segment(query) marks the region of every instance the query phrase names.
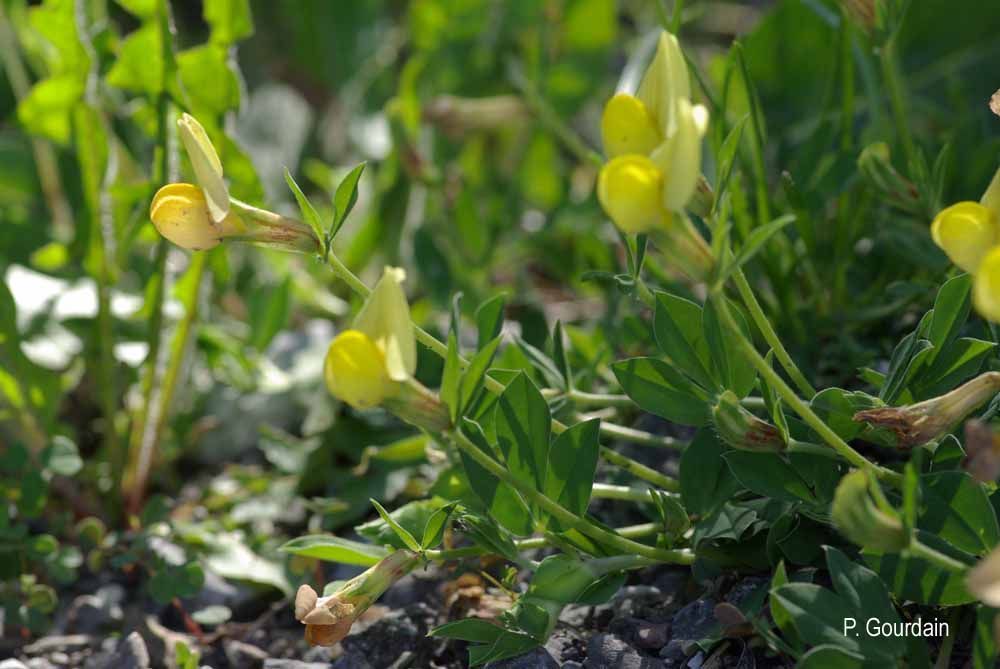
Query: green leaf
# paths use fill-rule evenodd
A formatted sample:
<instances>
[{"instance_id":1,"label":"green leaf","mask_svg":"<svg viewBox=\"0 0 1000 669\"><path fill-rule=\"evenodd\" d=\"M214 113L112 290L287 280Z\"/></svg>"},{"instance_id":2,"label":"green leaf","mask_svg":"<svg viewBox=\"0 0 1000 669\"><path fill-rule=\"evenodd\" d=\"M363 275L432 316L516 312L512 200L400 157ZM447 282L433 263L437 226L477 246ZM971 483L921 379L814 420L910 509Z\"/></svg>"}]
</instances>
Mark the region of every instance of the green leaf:
<instances>
[{"instance_id":1,"label":"green leaf","mask_svg":"<svg viewBox=\"0 0 1000 669\"><path fill-rule=\"evenodd\" d=\"M967 319L971 306L971 300L970 296L972 280L970 275L962 274L946 281L940 288L936 297L927 337L936 350L927 362L932 363L937 354L956 338L960 329Z\"/></svg>"},{"instance_id":2,"label":"green leaf","mask_svg":"<svg viewBox=\"0 0 1000 669\"><path fill-rule=\"evenodd\" d=\"M967 380L979 371L987 357L997 345L993 342L971 338L961 338L950 343L945 351L938 354L928 368L924 369L912 383L914 397L919 400L937 396L945 393ZM932 358L936 349L931 351Z\"/></svg>"},{"instance_id":3,"label":"green leaf","mask_svg":"<svg viewBox=\"0 0 1000 669\"><path fill-rule=\"evenodd\" d=\"M752 365L747 363L739 348L736 334L721 325L716 304L717 296L707 301L703 310L703 319L702 326L709 349L713 375L719 387L730 390L742 399L753 389L756 378L756 371ZM729 308L744 335L751 338L750 330L739 308L734 304L730 304Z\"/></svg>"},{"instance_id":4,"label":"green leaf","mask_svg":"<svg viewBox=\"0 0 1000 669\"><path fill-rule=\"evenodd\" d=\"M740 487L723 458L725 448L712 428L703 428L696 433L691 443L681 456L679 480L682 500L689 514L696 515L707 515L727 501Z\"/></svg>"},{"instance_id":5,"label":"green leaf","mask_svg":"<svg viewBox=\"0 0 1000 669\"><path fill-rule=\"evenodd\" d=\"M269 289L262 287L250 294L247 299L249 308L250 344L259 351L264 351L272 340L287 324L291 308L292 285L290 276L286 275L281 282Z\"/></svg>"},{"instance_id":6,"label":"green leaf","mask_svg":"<svg viewBox=\"0 0 1000 669\"><path fill-rule=\"evenodd\" d=\"M475 312L478 334L478 347L483 348L485 344L499 336L503 325L506 296L501 294L487 300L480 305Z\"/></svg>"},{"instance_id":7,"label":"green leaf","mask_svg":"<svg viewBox=\"0 0 1000 669\"><path fill-rule=\"evenodd\" d=\"M417 552L421 550L420 545L411 533L404 528L375 500L371 498L371 502L383 520L388 525L410 550Z\"/></svg>"},{"instance_id":8,"label":"green leaf","mask_svg":"<svg viewBox=\"0 0 1000 669\"><path fill-rule=\"evenodd\" d=\"M251 36L254 30L250 7L249 0L205 0L203 14L205 20L211 28L211 41L228 47L238 41Z\"/></svg>"},{"instance_id":9,"label":"green leaf","mask_svg":"<svg viewBox=\"0 0 1000 669\"><path fill-rule=\"evenodd\" d=\"M717 198L722 196L726 192L742 137L744 129L749 118L749 114L746 114L737 121L730 130L722 144L716 157L717 167L716 171L717 175Z\"/></svg>"},{"instance_id":10,"label":"green leaf","mask_svg":"<svg viewBox=\"0 0 1000 669\"><path fill-rule=\"evenodd\" d=\"M786 639L796 646L801 645L793 625L791 616L787 610L783 607L778 599L769 593L768 604L771 616L775 623ZM771 579L770 588L771 592L789 582L784 561L779 561Z\"/></svg>"},{"instance_id":11,"label":"green leaf","mask_svg":"<svg viewBox=\"0 0 1000 669\"><path fill-rule=\"evenodd\" d=\"M920 558L895 554L886 554L866 549L861 552L864 560L891 589L895 597L900 600L908 600L932 606L956 606L975 601L975 597L969 594L965 588L964 574L948 571ZM923 543L951 557L968 564L973 561L973 557L956 549L946 542L929 533L917 530L917 537Z\"/></svg>"},{"instance_id":12,"label":"green leaf","mask_svg":"<svg viewBox=\"0 0 1000 669\"><path fill-rule=\"evenodd\" d=\"M18 103L17 116L20 122L29 133L45 137L63 145L67 144L70 138L72 111L83 96L84 84L77 75L60 75L41 80L32 87L27 96Z\"/></svg>"},{"instance_id":13,"label":"green leaf","mask_svg":"<svg viewBox=\"0 0 1000 669\"><path fill-rule=\"evenodd\" d=\"M497 443L504 457L506 465L510 472L524 481L533 484L539 491L544 487L547 473L551 420L548 404L532 381L522 372L509 383L497 402L495 421Z\"/></svg>"},{"instance_id":14,"label":"green leaf","mask_svg":"<svg viewBox=\"0 0 1000 669\"><path fill-rule=\"evenodd\" d=\"M796 665L796 669L862 669L864 662L863 656L833 645L822 645L814 647L802 656Z\"/></svg>"},{"instance_id":15,"label":"green leaf","mask_svg":"<svg viewBox=\"0 0 1000 669\"><path fill-rule=\"evenodd\" d=\"M958 548L972 554L984 554L1000 542L1000 530L994 509L982 487L967 474L959 471L942 471L925 474L920 478L921 498L918 527L934 534Z\"/></svg>"},{"instance_id":16,"label":"green leaf","mask_svg":"<svg viewBox=\"0 0 1000 669\"><path fill-rule=\"evenodd\" d=\"M523 536L531 533L533 529L531 515L523 500L515 490L508 485L501 483L497 478L464 452L460 450L460 456L471 488L493 518L502 526L516 535ZM479 424L464 418L462 431L483 453L495 459L494 454Z\"/></svg>"},{"instance_id":17,"label":"green leaf","mask_svg":"<svg viewBox=\"0 0 1000 669\"><path fill-rule=\"evenodd\" d=\"M289 171L285 166L284 171L285 182L293 193L297 202L304 221L311 227L318 240L323 244L324 252L326 247L322 223L319 214L311 203L301 190Z\"/></svg>"},{"instance_id":18,"label":"green leaf","mask_svg":"<svg viewBox=\"0 0 1000 669\"><path fill-rule=\"evenodd\" d=\"M498 336L484 346L471 359L459 383L458 402L459 409L458 414L462 415L472 407L483 385L483 381L502 338Z\"/></svg>"},{"instance_id":19,"label":"green leaf","mask_svg":"<svg viewBox=\"0 0 1000 669\"><path fill-rule=\"evenodd\" d=\"M990 669L995 667L998 654L996 638L994 633L997 610L986 606L979 606L976 613L972 652L972 665L974 669Z\"/></svg>"},{"instance_id":20,"label":"green leaf","mask_svg":"<svg viewBox=\"0 0 1000 669\"><path fill-rule=\"evenodd\" d=\"M469 642L482 643L492 643L504 634L504 629L496 624L480 618L468 618L466 619L447 623L439 626L429 631L427 636L455 639Z\"/></svg>"},{"instance_id":21,"label":"green leaf","mask_svg":"<svg viewBox=\"0 0 1000 669\"><path fill-rule=\"evenodd\" d=\"M54 474L64 476L72 476L82 469L83 463L75 443L65 436L58 435L53 438L51 443L44 451L42 455L43 466Z\"/></svg>"},{"instance_id":22,"label":"green leaf","mask_svg":"<svg viewBox=\"0 0 1000 669\"><path fill-rule=\"evenodd\" d=\"M428 520L423 532L420 544L421 549L428 549L437 546L441 541L449 519L458 503L451 503L437 509Z\"/></svg>"},{"instance_id":23,"label":"green leaf","mask_svg":"<svg viewBox=\"0 0 1000 669\"><path fill-rule=\"evenodd\" d=\"M593 419L575 424L555 438L548 453L548 468L543 493L580 517L585 515L589 502L595 474L600 446L599 441L600 419Z\"/></svg>"},{"instance_id":24,"label":"green leaf","mask_svg":"<svg viewBox=\"0 0 1000 669\"><path fill-rule=\"evenodd\" d=\"M280 551L296 555L345 564L363 566L372 566L390 553L381 546L358 542L327 535L307 535L288 541L279 548Z\"/></svg>"},{"instance_id":25,"label":"green leaf","mask_svg":"<svg viewBox=\"0 0 1000 669\"><path fill-rule=\"evenodd\" d=\"M206 44L177 53L177 61L178 73L194 114L203 119L216 117L229 110L237 108L240 102L240 84L235 72L229 67L227 49L219 44ZM228 175L232 174L228 161L222 156Z\"/></svg>"},{"instance_id":26,"label":"green leaf","mask_svg":"<svg viewBox=\"0 0 1000 669\"><path fill-rule=\"evenodd\" d=\"M334 215L329 231L328 239L332 241L340 230L358 200L358 184L367 164L363 162L356 166L341 180L335 192L333 201Z\"/></svg>"},{"instance_id":27,"label":"green leaf","mask_svg":"<svg viewBox=\"0 0 1000 669\"><path fill-rule=\"evenodd\" d=\"M853 618L859 625L864 625L864 619L868 617L866 612L856 610L843 598L820 586L807 583L789 583L776 589L771 593L789 613L794 626L805 643L815 646L831 645L872 660L887 662L896 657L892 647L881 638L870 637L862 630L855 636L844 634L845 622Z\"/></svg>"},{"instance_id":28,"label":"green leaf","mask_svg":"<svg viewBox=\"0 0 1000 669\"><path fill-rule=\"evenodd\" d=\"M681 371L702 388L709 390L719 390L708 370L710 368L708 344L702 329L702 308L690 301L664 292L657 292L654 314L654 331L657 342L661 350Z\"/></svg>"},{"instance_id":29,"label":"green leaf","mask_svg":"<svg viewBox=\"0 0 1000 669\"><path fill-rule=\"evenodd\" d=\"M860 391L849 391L838 388L827 388L816 394L810 402L810 406L825 423L846 441L850 441L862 433L866 428L865 423L854 421L853 416L859 411L875 408L884 405L878 399Z\"/></svg>"},{"instance_id":30,"label":"green leaf","mask_svg":"<svg viewBox=\"0 0 1000 669\"><path fill-rule=\"evenodd\" d=\"M746 488L765 497L790 502L806 502L814 505L819 501L802 477L779 455L771 453L757 453L735 450L724 453L723 457L737 480Z\"/></svg>"},{"instance_id":31,"label":"green leaf","mask_svg":"<svg viewBox=\"0 0 1000 669\"><path fill-rule=\"evenodd\" d=\"M827 563L835 589L839 595L847 601L854 611L862 613L867 617L873 617L884 623L900 622L900 618L890 599L889 594L877 574L863 566L850 561L842 552L833 547L827 546L826 551ZM888 636L880 640L882 646L894 656L902 655L906 650L905 640L898 636Z\"/></svg>"},{"instance_id":32,"label":"green leaf","mask_svg":"<svg viewBox=\"0 0 1000 669\"><path fill-rule=\"evenodd\" d=\"M122 41L118 55L107 74L107 81L109 85L129 91L144 93L153 97L163 91L165 84L164 77L165 69L162 37L159 26L155 23L149 23L130 34Z\"/></svg>"},{"instance_id":33,"label":"green leaf","mask_svg":"<svg viewBox=\"0 0 1000 669\"><path fill-rule=\"evenodd\" d=\"M613 363L612 369L624 392L643 410L684 425L702 426L710 423L711 415L707 401L703 394L691 383L667 364L654 358L633 358Z\"/></svg>"}]
</instances>

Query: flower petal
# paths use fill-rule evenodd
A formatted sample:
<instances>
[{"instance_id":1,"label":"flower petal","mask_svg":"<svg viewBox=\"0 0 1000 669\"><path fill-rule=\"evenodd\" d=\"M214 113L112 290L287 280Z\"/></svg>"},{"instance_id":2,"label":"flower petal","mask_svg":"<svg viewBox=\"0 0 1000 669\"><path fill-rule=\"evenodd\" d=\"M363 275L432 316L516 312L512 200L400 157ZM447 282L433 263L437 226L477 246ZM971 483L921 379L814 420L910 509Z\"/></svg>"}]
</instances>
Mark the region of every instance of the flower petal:
<instances>
[{"instance_id":1,"label":"flower petal","mask_svg":"<svg viewBox=\"0 0 1000 669\"><path fill-rule=\"evenodd\" d=\"M402 285L405 278L405 271L400 268L386 267L382 276L369 296L354 322L354 328L366 334L381 350L385 357L385 364L389 378L395 381L403 381L411 377L416 369L416 342L408 304Z\"/></svg>"},{"instance_id":2,"label":"flower petal","mask_svg":"<svg viewBox=\"0 0 1000 669\"><path fill-rule=\"evenodd\" d=\"M602 139L605 151L609 159L630 153L635 154L647 155L664 139L654 119L644 104L638 98L620 92L610 99L605 107L601 122Z\"/></svg>"},{"instance_id":3,"label":"flower petal","mask_svg":"<svg viewBox=\"0 0 1000 669\"><path fill-rule=\"evenodd\" d=\"M689 100L681 98L677 102L676 132L655 150L650 157L664 173L663 190L663 204L666 209L672 211L682 211L695 191L701 171L701 142L704 129L707 125L707 111L699 105L693 108Z\"/></svg>"},{"instance_id":4,"label":"flower petal","mask_svg":"<svg viewBox=\"0 0 1000 669\"><path fill-rule=\"evenodd\" d=\"M637 95L656 120L661 133L668 135L674 131L677 100L690 98L690 89L689 76L685 59L676 37L664 31L659 38L655 55L640 84Z\"/></svg>"},{"instance_id":5,"label":"flower petal","mask_svg":"<svg viewBox=\"0 0 1000 669\"><path fill-rule=\"evenodd\" d=\"M222 223L229 211L229 193L223 177L222 164L203 126L192 116L185 113L178 121L180 136L192 165L199 185L205 193L205 197L212 220L217 223Z\"/></svg>"}]
</instances>

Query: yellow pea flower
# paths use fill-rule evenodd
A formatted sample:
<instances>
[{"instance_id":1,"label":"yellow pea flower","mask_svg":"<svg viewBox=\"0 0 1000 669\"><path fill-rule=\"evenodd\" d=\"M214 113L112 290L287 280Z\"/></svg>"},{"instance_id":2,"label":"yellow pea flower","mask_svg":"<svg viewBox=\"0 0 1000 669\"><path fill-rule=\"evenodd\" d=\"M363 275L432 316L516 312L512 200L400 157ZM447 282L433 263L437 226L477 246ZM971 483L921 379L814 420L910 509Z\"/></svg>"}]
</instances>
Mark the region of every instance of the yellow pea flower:
<instances>
[{"instance_id":1,"label":"yellow pea flower","mask_svg":"<svg viewBox=\"0 0 1000 669\"><path fill-rule=\"evenodd\" d=\"M240 235L246 233L246 225L236 214L227 214L220 223L215 223L210 216L207 200L202 189L188 183L173 183L161 187L155 195L150 207L150 218L159 233L174 244L190 250L204 250L216 247L225 236Z\"/></svg>"},{"instance_id":2,"label":"yellow pea flower","mask_svg":"<svg viewBox=\"0 0 1000 669\"><path fill-rule=\"evenodd\" d=\"M324 365L324 377L331 394L358 409L369 409L377 406L394 393L397 385L387 374L385 354L365 333L351 329L340 333L329 346Z\"/></svg>"},{"instance_id":3,"label":"yellow pea flower","mask_svg":"<svg viewBox=\"0 0 1000 669\"><path fill-rule=\"evenodd\" d=\"M375 343L385 356L385 365L389 378L395 381L404 381L412 376L416 368L416 342L409 307L402 285L406 275L402 268L386 267L382 276L374 288L354 321L354 328L364 333Z\"/></svg>"},{"instance_id":4,"label":"yellow pea flower","mask_svg":"<svg viewBox=\"0 0 1000 669\"><path fill-rule=\"evenodd\" d=\"M1000 246L995 246L982 259L973 278L973 302L978 312L985 318L994 322L1000 322Z\"/></svg>"},{"instance_id":5,"label":"yellow pea flower","mask_svg":"<svg viewBox=\"0 0 1000 669\"><path fill-rule=\"evenodd\" d=\"M975 273L989 250L1000 242L1000 169L998 169L979 202L963 201L945 208L934 219L931 225L932 240L943 250L952 262L967 272Z\"/></svg>"},{"instance_id":6,"label":"yellow pea flower","mask_svg":"<svg viewBox=\"0 0 1000 669\"><path fill-rule=\"evenodd\" d=\"M996 213L980 203L969 201L965 201L950 206L940 212L933 221L931 227L932 239L946 254L953 263L968 272L976 272L985 255L997 242L1000 236L999 221Z\"/></svg>"},{"instance_id":7,"label":"yellow pea flower","mask_svg":"<svg viewBox=\"0 0 1000 669\"><path fill-rule=\"evenodd\" d=\"M601 127L602 139L605 151L610 159L627 154L649 155L662 141L663 137L656 120L640 99L624 93L617 93L606 105L602 116Z\"/></svg>"},{"instance_id":8,"label":"yellow pea flower","mask_svg":"<svg viewBox=\"0 0 1000 669\"><path fill-rule=\"evenodd\" d=\"M358 409L373 408L399 392L401 384L411 378L416 368L416 343L408 305L402 286L406 272L400 268L386 267L382 276L360 310L351 329L339 334L330 345L324 367L324 375L330 393Z\"/></svg>"},{"instance_id":9,"label":"yellow pea flower","mask_svg":"<svg viewBox=\"0 0 1000 669\"><path fill-rule=\"evenodd\" d=\"M670 213L683 211L696 190L701 169L701 141L708 127L708 112L703 106L691 104L687 66L676 37L664 31L659 39L655 56L646 71L635 96L624 93L616 94L606 105L601 121L602 140L610 161L604 166L598 181L598 197L607 214L625 232L645 232L655 227L667 227L673 218ZM657 198L650 197L653 182L658 188Z\"/></svg>"},{"instance_id":10,"label":"yellow pea flower","mask_svg":"<svg viewBox=\"0 0 1000 669\"><path fill-rule=\"evenodd\" d=\"M615 158L604 165L599 174L597 189L598 198L608 215L621 230L627 233L640 233L645 232L662 223L665 218L669 218L669 212L664 209L661 202L663 174L649 158L636 154L627 154Z\"/></svg>"},{"instance_id":11,"label":"yellow pea flower","mask_svg":"<svg viewBox=\"0 0 1000 669\"><path fill-rule=\"evenodd\" d=\"M190 160L199 185L204 192L211 219L216 223L221 223L226 217L229 211L230 203L228 189L223 178L223 169L220 159L203 126L190 114L184 113L177 122L180 136Z\"/></svg>"}]
</instances>

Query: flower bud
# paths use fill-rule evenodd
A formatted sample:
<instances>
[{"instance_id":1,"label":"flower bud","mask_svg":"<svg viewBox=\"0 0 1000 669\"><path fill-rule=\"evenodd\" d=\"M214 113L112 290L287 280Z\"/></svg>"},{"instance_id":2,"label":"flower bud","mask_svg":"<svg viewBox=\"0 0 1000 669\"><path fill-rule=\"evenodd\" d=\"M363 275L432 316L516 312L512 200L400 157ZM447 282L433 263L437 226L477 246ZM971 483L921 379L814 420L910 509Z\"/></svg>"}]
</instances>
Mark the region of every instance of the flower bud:
<instances>
[{"instance_id":1,"label":"flower bud","mask_svg":"<svg viewBox=\"0 0 1000 669\"><path fill-rule=\"evenodd\" d=\"M368 297L354 321L354 328L367 335L384 354L387 373L392 380L403 381L411 377L416 370L416 342L408 304L402 285L406 275L402 268L386 267L382 276Z\"/></svg>"},{"instance_id":2,"label":"flower bud","mask_svg":"<svg viewBox=\"0 0 1000 669\"><path fill-rule=\"evenodd\" d=\"M331 342L324 363L324 376L328 389L334 396L358 409L369 409L380 405L384 400L395 392L398 384L389 377L384 353L365 333L353 329L342 332Z\"/></svg>"},{"instance_id":3,"label":"flower bud","mask_svg":"<svg viewBox=\"0 0 1000 669\"><path fill-rule=\"evenodd\" d=\"M952 262L967 272L973 273L977 271L985 255L997 243L1000 232L996 213L982 204L969 201L955 204L941 211L935 218L931 226L932 239L946 254Z\"/></svg>"},{"instance_id":4,"label":"flower bud","mask_svg":"<svg viewBox=\"0 0 1000 669\"><path fill-rule=\"evenodd\" d=\"M366 571L343 584L336 592L329 596L321 597L308 585L301 586L295 598L295 618L306 625L305 638L308 643L315 645L332 646L348 635L353 624L387 589L417 566L420 560L418 554L405 550L397 550Z\"/></svg>"},{"instance_id":5,"label":"flower bud","mask_svg":"<svg viewBox=\"0 0 1000 669\"><path fill-rule=\"evenodd\" d=\"M727 390L719 396L712 410L713 423L721 439L733 448L758 452L779 452L784 450L787 445L783 436L777 427L755 416L741 405L737 396L731 391Z\"/></svg>"},{"instance_id":6,"label":"flower bud","mask_svg":"<svg viewBox=\"0 0 1000 669\"><path fill-rule=\"evenodd\" d=\"M220 223L215 223L211 218L204 193L201 189L191 184L181 183L172 183L164 186L158 190L151 204L150 217L158 232L164 237L180 247L192 250L206 250L214 247L226 236L240 235L246 232L246 226L239 216L232 214L225 216Z\"/></svg>"},{"instance_id":7,"label":"flower bud","mask_svg":"<svg viewBox=\"0 0 1000 669\"><path fill-rule=\"evenodd\" d=\"M635 97L620 92L610 99L606 105L601 119L601 132L604 149L610 159L627 154L649 155L663 140L662 130L658 127L656 121L642 101Z\"/></svg>"},{"instance_id":8,"label":"flower bud","mask_svg":"<svg viewBox=\"0 0 1000 669\"><path fill-rule=\"evenodd\" d=\"M204 192L209 213L213 222L220 223L225 219L229 211L230 203L228 189L223 178L223 168L217 153L202 125L190 114L185 113L177 121L180 137L191 162L198 183Z\"/></svg>"},{"instance_id":9,"label":"flower bud","mask_svg":"<svg viewBox=\"0 0 1000 669\"><path fill-rule=\"evenodd\" d=\"M838 531L851 541L863 547L889 552L898 552L905 548L909 542L900 520L895 511L880 509L873 498L871 486L878 486L864 470L854 470L844 476L836 489L831 509L831 519Z\"/></svg>"},{"instance_id":10,"label":"flower bud","mask_svg":"<svg viewBox=\"0 0 1000 669\"><path fill-rule=\"evenodd\" d=\"M659 36L656 52L641 82L636 95L655 120L659 132L669 136L675 131L677 102L682 99L688 100L691 94L687 64L677 38L664 30Z\"/></svg>"},{"instance_id":11,"label":"flower bud","mask_svg":"<svg viewBox=\"0 0 1000 669\"><path fill-rule=\"evenodd\" d=\"M708 126L708 111L703 105L692 105L688 99L682 98L676 102L675 131L667 135L667 139L650 154L650 158L660 169L663 174L663 206L670 211L680 211L685 208L697 188L701 174L701 143Z\"/></svg>"},{"instance_id":12,"label":"flower bud","mask_svg":"<svg viewBox=\"0 0 1000 669\"><path fill-rule=\"evenodd\" d=\"M908 448L924 444L944 436L971 412L1000 392L1000 372L986 372L947 394L904 407L884 407L857 412L853 417L855 421L868 423L877 428L887 428L895 433L898 447Z\"/></svg>"},{"instance_id":13,"label":"flower bud","mask_svg":"<svg viewBox=\"0 0 1000 669\"><path fill-rule=\"evenodd\" d=\"M967 590L985 604L992 607L1000 607L1000 548L995 548L974 567L967 573L965 581Z\"/></svg>"},{"instance_id":14,"label":"flower bud","mask_svg":"<svg viewBox=\"0 0 1000 669\"><path fill-rule=\"evenodd\" d=\"M597 189L598 198L608 215L624 233L642 233L666 222L670 215L662 206L663 174L648 157L635 154L629 154L614 158L603 166L599 174Z\"/></svg>"},{"instance_id":15,"label":"flower bud","mask_svg":"<svg viewBox=\"0 0 1000 669\"><path fill-rule=\"evenodd\" d=\"M995 481L1000 474L1000 438L989 425L979 420L972 419L965 424L965 448L966 454L961 467L980 483L987 483Z\"/></svg>"}]
</instances>

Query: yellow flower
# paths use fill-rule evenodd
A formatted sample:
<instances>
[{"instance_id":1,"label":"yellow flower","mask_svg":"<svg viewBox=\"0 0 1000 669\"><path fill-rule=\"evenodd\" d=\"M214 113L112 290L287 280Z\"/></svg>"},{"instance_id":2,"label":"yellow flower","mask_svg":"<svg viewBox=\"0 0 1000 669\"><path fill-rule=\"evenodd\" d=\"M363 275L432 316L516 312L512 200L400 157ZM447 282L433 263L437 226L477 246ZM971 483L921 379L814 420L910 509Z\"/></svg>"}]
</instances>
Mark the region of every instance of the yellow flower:
<instances>
[{"instance_id":1,"label":"yellow flower","mask_svg":"<svg viewBox=\"0 0 1000 669\"><path fill-rule=\"evenodd\" d=\"M663 174L648 157L635 154L627 154L612 159L600 171L597 188L598 198L608 215L621 230L627 233L640 233L645 232L664 221L670 215L661 205Z\"/></svg>"},{"instance_id":2,"label":"yellow flower","mask_svg":"<svg viewBox=\"0 0 1000 669\"><path fill-rule=\"evenodd\" d=\"M395 392L396 383L389 377L386 368L385 356L378 346L364 333L351 329L340 333L330 344L324 364L324 375L329 391L336 397L358 409L366 409L376 407Z\"/></svg>"},{"instance_id":3,"label":"yellow flower","mask_svg":"<svg viewBox=\"0 0 1000 669\"><path fill-rule=\"evenodd\" d=\"M204 128L193 116L186 113L177 121L180 136L190 160L199 185L203 189L211 219L216 223L221 223L227 216L230 205L228 189L223 178L223 171L221 161Z\"/></svg>"},{"instance_id":4,"label":"yellow flower","mask_svg":"<svg viewBox=\"0 0 1000 669\"><path fill-rule=\"evenodd\" d=\"M931 226L932 239L946 254L953 263L968 272L975 273L987 252L998 242L998 218L995 212L977 202L965 201L953 205L941 211L935 218Z\"/></svg>"},{"instance_id":5,"label":"yellow flower","mask_svg":"<svg viewBox=\"0 0 1000 669\"><path fill-rule=\"evenodd\" d=\"M416 368L416 343L408 304L402 285L406 275L402 268L386 267L383 274L355 319L354 328L366 334L384 354L386 369L389 377L395 381L404 381L411 377Z\"/></svg>"},{"instance_id":6,"label":"yellow flower","mask_svg":"<svg viewBox=\"0 0 1000 669\"><path fill-rule=\"evenodd\" d=\"M204 192L194 185L185 183L173 183L164 186L158 190L151 204L150 217L158 232L172 243L190 250L206 250L218 245L224 236L244 234L246 227L241 219L234 214L227 214L220 223L215 223L211 218Z\"/></svg>"},{"instance_id":7,"label":"yellow flower","mask_svg":"<svg viewBox=\"0 0 1000 669\"><path fill-rule=\"evenodd\" d=\"M401 384L411 378L416 368L416 343L408 305L402 288L405 272L399 268L386 267L383 274L355 319L352 329L343 332L334 339L329 348L324 365L324 376L330 393L358 409L366 409L381 405L385 400L399 393Z\"/></svg>"},{"instance_id":8,"label":"yellow flower","mask_svg":"<svg viewBox=\"0 0 1000 669\"><path fill-rule=\"evenodd\" d=\"M602 140L610 161L602 168L598 183L598 197L607 214L624 232L645 232L654 227L668 225L672 219L671 212L682 212L695 192L701 169L701 141L707 129L708 113L704 106L691 104L687 67L677 39L665 31L660 37L655 55L643 78L635 96L624 93L616 94L606 105L601 121Z\"/></svg>"},{"instance_id":9,"label":"yellow flower","mask_svg":"<svg viewBox=\"0 0 1000 669\"><path fill-rule=\"evenodd\" d=\"M602 115L601 130L605 153L612 159L627 154L636 154L649 155L662 141L662 135L656 121L647 108L638 98L624 93L617 93L607 104Z\"/></svg>"},{"instance_id":10,"label":"yellow flower","mask_svg":"<svg viewBox=\"0 0 1000 669\"><path fill-rule=\"evenodd\" d=\"M994 322L1000 322L1000 245L989 251L982 260L973 279L973 302L978 312L985 318Z\"/></svg>"}]
</instances>

